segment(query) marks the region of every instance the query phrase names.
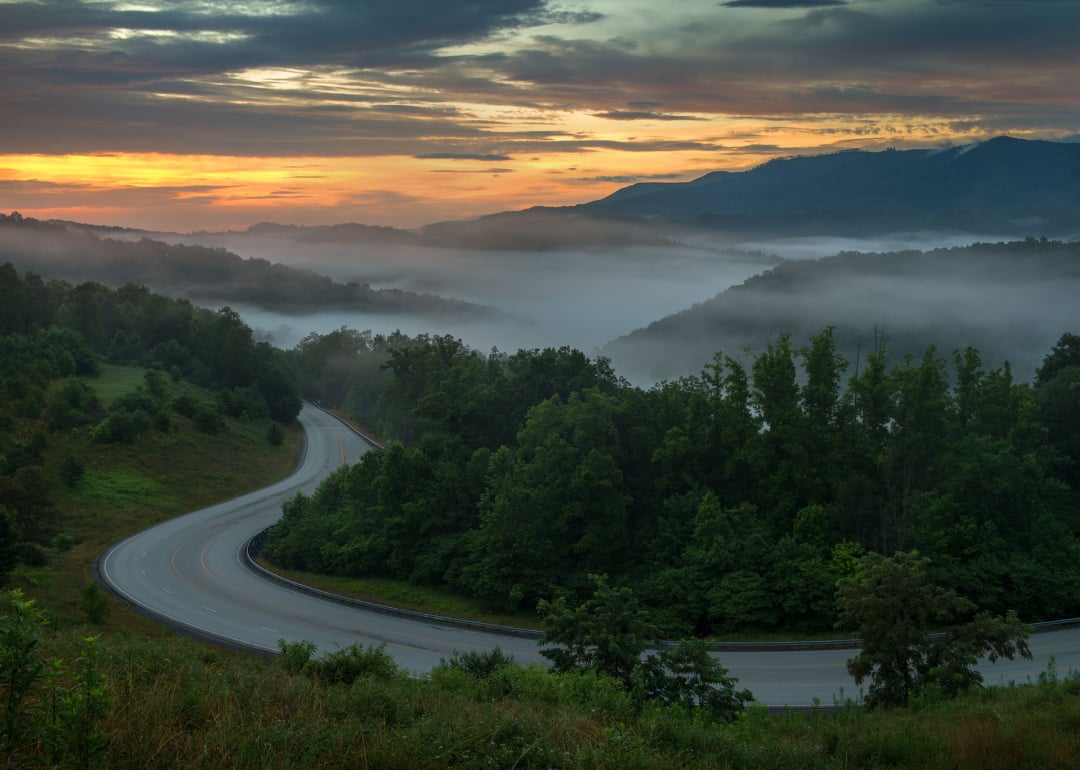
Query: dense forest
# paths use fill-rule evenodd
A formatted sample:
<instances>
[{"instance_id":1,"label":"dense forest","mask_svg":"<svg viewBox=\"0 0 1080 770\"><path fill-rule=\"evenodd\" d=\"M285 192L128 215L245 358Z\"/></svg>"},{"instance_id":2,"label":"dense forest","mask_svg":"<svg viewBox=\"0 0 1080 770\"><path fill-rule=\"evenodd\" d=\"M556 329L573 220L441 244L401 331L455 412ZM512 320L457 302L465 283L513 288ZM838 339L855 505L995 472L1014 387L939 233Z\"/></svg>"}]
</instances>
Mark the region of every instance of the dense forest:
<instances>
[{"instance_id":1,"label":"dense forest","mask_svg":"<svg viewBox=\"0 0 1080 770\"><path fill-rule=\"evenodd\" d=\"M835 586L855 572L862 555L919 551L927 560L932 581L992 613L1016 610L1026 622L1080 614L1080 337L1066 332L1046 355L1031 384L1017 381L1008 365L989 370L973 347L945 355L930 344L921 355L898 358L878 343L855 368L837 352L833 328L825 328L799 349L783 334L745 365L720 352L701 373L642 390L618 378L608 362L568 348L482 354L449 337L385 338L346 329L309 337L289 355L304 389L329 404L340 405L392 442L388 448L334 474L312 496L292 498L268 539L268 553L279 565L342 575L378 575L451 588L502 609L529 608L559 595L580 602L592 589L591 574L606 575L613 585L632 589L663 633L674 637L752 630L828 630L837 620Z\"/></svg>"},{"instance_id":2,"label":"dense forest","mask_svg":"<svg viewBox=\"0 0 1080 770\"><path fill-rule=\"evenodd\" d=\"M251 330L229 307L216 312L194 307L188 300L168 298L131 283L114 290L90 281L75 285L18 271L9 263L0 263L0 580L18 562L41 563L56 533L57 511L52 499L58 484L75 485L83 472L83 462L77 456L67 456L57 479L43 468L43 456L55 436L82 430L100 444L132 442L150 432L169 434L177 420L190 421L200 431L213 434L221 428L223 415L290 423L301 409L300 393L283 352L265 343L254 343ZM106 408L86 379L96 376L104 363L145 366L144 382L136 390L117 399ZM215 393L211 401L184 394L169 397L170 386L185 381ZM279 428L267 438L281 440Z\"/></svg>"}]
</instances>

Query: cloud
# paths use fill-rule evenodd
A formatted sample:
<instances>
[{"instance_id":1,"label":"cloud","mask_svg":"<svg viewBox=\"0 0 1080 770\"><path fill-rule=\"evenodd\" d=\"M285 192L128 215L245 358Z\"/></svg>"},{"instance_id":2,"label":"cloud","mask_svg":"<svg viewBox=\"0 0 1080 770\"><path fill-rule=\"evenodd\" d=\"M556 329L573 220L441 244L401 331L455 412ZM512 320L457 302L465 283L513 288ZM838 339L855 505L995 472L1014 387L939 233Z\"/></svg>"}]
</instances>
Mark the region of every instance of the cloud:
<instances>
[{"instance_id":1,"label":"cloud","mask_svg":"<svg viewBox=\"0 0 1080 770\"><path fill-rule=\"evenodd\" d=\"M436 159L459 160L472 160L492 162L493 161L508 161L513 159L509 156L498 154L474 154L468 153L438 152L415 155L414 157L418 159Z\"/></svg>"},{"instance_id":2,"label":"cloud","mask_svg":"<svg viewBox=\"0 0 1080 770\"><path fill-rule=\"evenodd\" d=\"M489 168L485 169L431 169L428 173L455 174L501 174L514 173L515 170L511 168Z\"/></svg>"},{"instance_id":3,"label":"cloud","mask_svg":"<svg viewBox=\"0 0 1080 770\"><path fill-rule=\"evenodd\" d=\"M66 207L112 207L168 205L173 206L199 206L215 202L217 195L231 188L226 185L184 185L104 187L82 184L65 184L35 179L19 179L15 180L0 180L0 195L12 200L18 199L21 209L50 209Z\"/></svg>"},{"instance_id":4,"label":"cloud","mask_svg":"<svg viewBox=\"0 0 1080 770\"><path fill-rule=\"evenodd\" d=\"M627 121L640 120L685 121L699 121L705 119L699 116L679 115L660 113L649 111L634 111L612 110L607 112L597 113L593 116L614 120L623 120Z\"/></svg>"},{"instance_id":5,"label":"cloud","mask_svg":"<svg viewBox=\"0 0 1080 770\"><path fill-rule=\"evenodd\" d=\"M1075 85L1080 78L1074 31L1080 28L1080 3L1067 0L713 0L656 7L650 0L597 0L565 8L551 0L278 0L233 4L191 0L145 0L136 4L87 0L0 1L0 102L3 106L3 154L64 154L126 152L274 157L393 157L437 161L475 161L479 174L504 167L513 159L537 158L547 168L567 168L567 154L588 155L595 173L613 180L637 178L636 172L751 163L777 154L806 151L812 141L821 149L937 140L969 141L994 133L1048 137L1075 133L1080 117ZM554 185L536 187L537 202L559 199ZM523 164L515 179L532 178Z\"/></svg>"},{"instance_id":6,"label":"cloud","mask_svg":"<svg viewBox=\"0 0 1080 770\"><path fill-rule=\"evenodd\" d=\"M759 8L801 8L827 6L847 5L846 0L731 0L720 4L726 7Z\"/></svg>"},{"instance_id":7,"label":"cloud","mask_svg":"<svg viewBox=\"0 0 1080 770\"><path fill-rule=\"evenodd\" d=\"M631 175L599 176L584 178L580 178L580 181L597 182L611 182L621 184L632 184L647 181L657 181L684 180L687 175L682 173L659 173L657 174Z\"/></svg>"}]
</instances>

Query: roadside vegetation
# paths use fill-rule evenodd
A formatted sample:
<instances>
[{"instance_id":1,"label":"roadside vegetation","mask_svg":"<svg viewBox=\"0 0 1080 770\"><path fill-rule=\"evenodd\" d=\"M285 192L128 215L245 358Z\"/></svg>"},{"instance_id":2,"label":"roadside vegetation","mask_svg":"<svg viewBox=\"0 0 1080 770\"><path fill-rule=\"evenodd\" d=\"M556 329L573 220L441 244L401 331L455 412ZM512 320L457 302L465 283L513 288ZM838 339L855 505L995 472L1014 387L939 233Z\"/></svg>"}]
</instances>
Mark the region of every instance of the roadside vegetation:
<instances>
[{"instance_id":1,"label":"roadside vegetation","mask_svg":"<svg viewBox=\"0 0 1080 770\"><path fill-rule=\"evenodd\" d=\"M645 595L614 573L586 575L582 586L546 597L534 617L551 632L544 649L553 669L519 666L499 652L456 654L426 676L409 676L379 647L355 647L321 659L305 644L285 645L275 661L215 649L158 629L114 601L89 580L90 561L107 544L161 519L268 484L292 469L300 439L291 417L276 422L260 387L282 394L294 386L289 368L252 366L249 380L222 381L213 365L173 371L148 354L138 337L99 349L60 313L31 323L10 308L60 308L72 297L96 296L106 318L120 295L166 308L171 301L136 290L80 289L0 269L3 369L0 565L6 587L0 594L0 746L6 766L312 768L358 767L919 768L1071 767L1080 751L1080 675L1048 669L1037 681L985 689L967 675L969 644L943 670L937 648L915 649L911 672L930 677L903 695L905 707L867 710L875 679L849 700L802 713L771 714L751 703L741 684L693 645L658 655L640 655L660 627ZM945 602L961 628L971 609L953 588L934 586L935 574L917 557L896 552L882 559L915 582L909 603ZM391 409L393 398L371 401L368 422L390 437L405 428L419 446L437 402L412 415ZM894 623L892 606L863 607L840 600L835 607L856 629ZM1024 654L1023 629L1003 615L978 628L983 637L1014 645L1001 654ZM233 351L258 350L235 317L193 310L185 323L216 323L235 334ZM854 551L844 574L872 586L881 563ZM518 356L521 366L588 359L561 352ZM397 370L368 370L393 395ZM427 346L442 341L398 339L422 361ZM41 305L20 304L28 286L44 298ZM277 354L262 350L249 360L275 362ZM937 617L917 620L912 639L922 630ZM392 344L374 356L400 357ZM259 375L277 372L261 387Z\"/></svg>"},{"instance_id":2,"label":"roadside vegetation","mask_svg":"<svg viewBox=\"0 0 1080 770\"><path fill-rule=\"evenodd\" d=\"M1036 372L1016 376L1008 365L989 370L972 347L946 354L929 345L921 357L892 358L884 338L854 366L836 352L833 329L824 329L801 346L783 333L747 366L720 353L700 374L643 390L620 379L607 362L568 348L482 354L449 337L383 338L343 329L309 337L289 355L303 390L344 409L390 444L333 474L313 494L290 499L266 541L265 556L279 567L352 579L389 579L469 596L489 611L533 613L540 601L582 602L592 590L589 575L606 575L613 586L632 588L664 638L719 637L733 633L827 633L853 630L838 613L836 583L855 575L864 556L916 553L927 559L929 582L968 600L972 609L1000 617L1012 610L1025 622L1080 615L1080 336L1065 332Z\"/></svg>"}]
</instances>

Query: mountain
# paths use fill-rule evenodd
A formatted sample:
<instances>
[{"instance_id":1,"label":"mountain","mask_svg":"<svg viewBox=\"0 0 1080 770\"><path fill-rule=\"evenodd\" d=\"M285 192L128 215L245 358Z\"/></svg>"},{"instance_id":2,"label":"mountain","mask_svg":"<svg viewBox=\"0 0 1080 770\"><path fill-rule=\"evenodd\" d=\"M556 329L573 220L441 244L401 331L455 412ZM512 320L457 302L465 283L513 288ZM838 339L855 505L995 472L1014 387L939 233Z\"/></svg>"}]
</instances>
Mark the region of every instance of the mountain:
<instances>
[{"instance_id":1,"label":"mountain","mask_svg":"<svg viewBox=\"0 0 1080 770\"><path fill-rule=\"evenodd\" d=\"M746 351L760 352L786 332L798 348L827 326L834 326L838 349L854 366L874 346L884 344L898 361L908 354L918 357L931 342L946 356L969 345L978 349L987 365L996 367L1009 360L1017 377L1026 381L1062 333L1080 330L1080 245L1038 238L1005 243L980 243L958 248L880 253L847 252L823 259L787 261L684 311L663 318L607 344L603 350L622 374L637 380L662 380L700 372L718 350L749 363Z\"/></svg>"},{"instance_id":2,"label":"mountain","mask_svg":"<svg viewBox=\"0 0 1080 770\"><path fill-rule=\"evenodd\" d=\"M1028 235L1061 236L1080 232L1080 143L1060 143L999 137L976 145L930 150L846 151L833 154L777 159L743 172L714 172L686 183L639 183L622 189L601 200L562 209L568 214L688 223L739 234L863 236L902 231L957 231L1020 237Z\"/></svg>"}]
</instances>

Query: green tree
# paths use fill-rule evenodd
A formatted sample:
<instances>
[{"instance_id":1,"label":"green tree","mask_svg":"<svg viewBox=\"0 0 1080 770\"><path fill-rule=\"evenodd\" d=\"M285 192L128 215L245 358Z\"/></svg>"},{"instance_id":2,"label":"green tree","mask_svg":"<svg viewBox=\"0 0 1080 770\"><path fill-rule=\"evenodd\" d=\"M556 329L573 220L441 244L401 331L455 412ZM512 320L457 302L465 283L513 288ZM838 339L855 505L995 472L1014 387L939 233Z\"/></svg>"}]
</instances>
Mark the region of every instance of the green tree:
<instances>
[{"instance_id":1,"label":"green tree","mask_svg":"<svg viewBox=\"0 0 1080 770\"><path fill-rule=\"evenodd\" d=\"M610 587L606 576L589 575L595 587L593 595L575 607L568 606L563 596L551 602L543 600L537 606L548 630L541 644L541 655L550 659L556 672L590 671L611 677L623 685L638 700L652 700L694 708L706 709L718 718L733 719L753 697L748 690L735 691L736 682L702 642L696 641L667 646L657 653L644 654L656 636L656 630L631 589Z\"/></svg>"},{"instance_id":2,"label":"green tree","mask_svg":"<svg viewBox=\"0 0 1080 770\"><path fill-rule=\"evenodd\" d=\"M1045 356L1042 364L1036 371L1036 383L1040 385L1052 380L1063 368L1080 366L1080 335L1069 333L1064 333L1050 353Z\"/></svg>"},{"instance_id":3,"label":"green tree","mask_svg":"<svg viewBox=\"0 0 1080 770\"><path fill-rule=\"evenodd\" d=\"M547 629L540 654L551 660L556 671L591 670L611 677L623 683L628 689L633 686L634 671L639 665L641 656L656 633L645 611L629 588L615 588L609 585L607 576L589 575L595 587L593 595L576 606L570 607L563 596L551 601L541 600L537 607Z\"/></svg>"},{"instance_id":4,"label":"green tree","mask_svg":"<svg viewBox=\"0 0 1080 770\"><path fill-rule=\"evenodd\" d=\"M837 597L840 628L854 628L863 641L859 653L846 664L857 685L870 680L866 706L904 706L917 693L933 691L949 697L983 682L974 664L983 656L994 662L998 658L1031 657L1026 641L1029 631L1012 612L1000 619L976 612L973 603L953 592L931 584L927 571L930 561L914 552L897 552L892 558L870 553L861 560L857 574L840 581Z\"/></svg>"},{"instance_id":5,"label":"green tree","mask_svg":"<svg viewBox=\"0 0 1080 770\"><path fill-rule=\"evenodd\" d=\"M728 671L709 651L707 644L700 640L691 640L664 647L657 655L646 655L634 674L634 691L645 698L688 708L699 708L707 710L715 717L731 721L754 699L752 693L746 689L736 690L737 679L728 675Z\"/></svg>"}]
</instances>

